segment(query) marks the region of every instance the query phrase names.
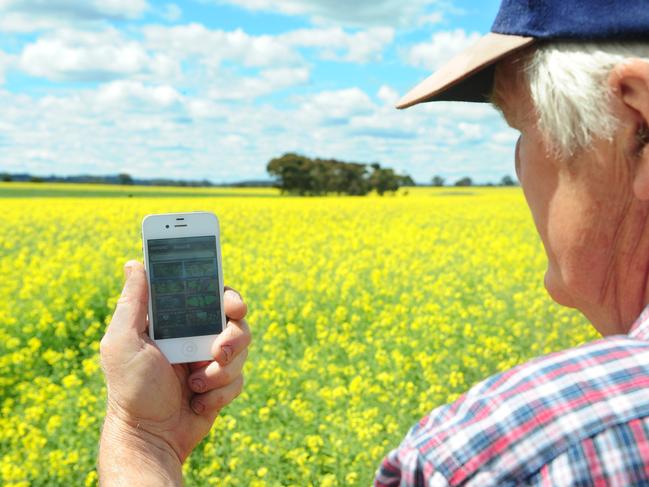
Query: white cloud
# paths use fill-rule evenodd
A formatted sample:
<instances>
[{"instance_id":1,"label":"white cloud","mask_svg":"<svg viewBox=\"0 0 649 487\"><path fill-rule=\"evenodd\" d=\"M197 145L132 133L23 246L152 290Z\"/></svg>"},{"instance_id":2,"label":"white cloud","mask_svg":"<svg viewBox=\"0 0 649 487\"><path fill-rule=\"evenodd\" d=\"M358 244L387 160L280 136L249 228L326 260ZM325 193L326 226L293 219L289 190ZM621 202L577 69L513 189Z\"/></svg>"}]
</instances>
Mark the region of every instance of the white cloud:
<instances>
[{"instance_id":1,"label":"white cloud","mask_svg":"<svg viewBox=\"0 0 649 487\"><path fill-rule=\"evenodd\" d=\"M26 45L20 56L19 62L20 68L31 75L59 81L71 80L92 81L102 81L145 73L153 73L161 77L169 76L180 68L165 55L148 53L139 42L127 40L114 28L98 32L92 32L64 29L40 37L33 43Z\"/></svg>"},{"instance_id":2,"label":"white cloud","mask_svg":"<svg viewBox=\"0 0 649 487\"><path fill-rule=\"evenodd\" d=\"M91 23L104 20L128 20L138 18L149 8L146 0L0 0L0 30L8 32L30 32L55 28L57 27Z\"/></svg>"},{"instance_id":3,"label":"white cloud","mask_svg":"<svg viewBox=\"0 0 649 487\"><path fill-rule=\"evenodd\" d=\"M311 65L306 63L307 50L315 50L320 58L352 62L368 62L381 57L384 47L393 40L394 30L390 28L375 28L349 33L340 28L324 28L300 29L277 35L251 35L239 29L233 31L213 30L196 23L171 27L151 25L143 29L144 38L142 43L148 52L164 52L177 66L184 65L184 78L187 85L215 100L249 100L295 85L303 85L309 81ZM251 68L258 71L251 73L240 68Z\"/></svg>"},{"instance_id":4,"label":"white cloud","mask_svg":"<svg viewBox=\"0 0 649 487\"><path fill-rule=\"evenodd\" d=\"M138 110L145 108L157 109L162 108L168 108L181 101L182 97L173 87L166 85L146 85L139 81L120 80L105 84L99 87L94 98L96 105L100 110L113 109L117 107L129 108L137 106Z\"/></svg>"},{"instance_id":5,"label":"white cloud","mask_svg":"<svg viewBox=\"0 0 649 487\"><path fill-rule=\"evenodd\" d=\"M348 53L345 57L346 60L353 62L367 62L371 60L375 60L380 59L380 55L386 45L391 43L394 37L394 30L391 28L376 28L359 32L351 36L351 42L348 49Z\"/></svg>"},{"instance_id":6,"label":"white cloud","mask_svg":"<svg viewBox=\"0 0 649 487\"><path fill-rule=\"evenodd\" d=\"M145 27L143 31L146 45L150 48L168 53L179 59L185 59L191 57L199 57L204 59L207 64L217 65L224 60L234 60L248 67L261 67L292 64L301 61L301 57L291 47L274 36L267 35L253 36L239 29L233 31L211 30L200 24L193 23L174 27L154 26Z\"/></svg>"},{"instance_id":7,"label":"white cloud","mask_svg":"<svg viewBox=\"0 0 649 487\"><path fill-rule=\"evenodd\" d=\"M182 11L180 7L175 4L169 3L164 6L164 10L161 11L161 16L166 20L171 22L176 21L180 19L182 15Z\"/></svg>"},{"instance_id":8,"label":"white cloud","mask_svg":"<svg viewBox=\"0 0 649 487\"><path fill-rule=\"evenodd\" d=\"M216 100L252 100L258 97L292 86L306 83L309 79L309 69L298 67L289 67L283 68L266 69L261 71L259 77L242 77L222 78L217 80L218 86L211 87L208 91L209 98Z\"/></svg>"},{"instance_id":9,"label":"white cloud","mask_svg":"<svg viewBox=\"0 0 649 487\"><path fill-rule=\"evenodd\" d=\"M418 125L413 117L403 117L400 120L391 113L380 110L375 110L369 114L356 116L351 119L349 123L350 133L355 136L369 137L373 139L373 143L380 143L384 141L396 139L414 139L420 134L424 133L423 126Z\"/></svg>"},{"instance_id":10,"label":"white cloud","mask_svg":"<svg viewBox=\"0 0 649 487\"><path fill-rule=\"evenodd\" d=\"M496 144L509 146L514 147L519 136L519 132L513 129L508 128L505 130L494 133L491 137L491 141Z\"/></svg>"},{"instance_id":11,"label":"white cloud","mask_svg":"<svg viewBox=\"0 0 649 487\"><path fill-rule=\"evenodd\" d=\"M374 105L369 97L364 91L354 87L352 88L328 91L323 91L309 96L299 97L295 99L295 104L299 107L297 116L304 123L310 125L315 124L336 125L348 123L353 116L370 113L374 109Z\"/></svg>"},{"instance_id":12,"label":"white cloud","mask_svg":"<svg viewBox=\"0 0 649 487\"><path fill-rule=\"evenodd\" d=\"M280 35L278 40L296 48L317 48L322 59L339 60L362 63L380 59L384 48L394 40L394 29L387 27L377 27L349 34L339 27L330 28L300 29Z\"/></svg>"},{"instance_id":13,"label":"white cloud","mask_svg":"<svg viewBox=\"0 0 649 487\"><path fill-rule=\"evenodd\" d=\"M461 132L465 140L479 140L485 135L481 124L461 122L458 124L458 128Z\"/></svg>"},{"instance_id":14,"label":"white cloud","mask_svg":"<svg viewBox=\"0 0 649 487\"><path fill-rule=\"evenodd\" d=\"M119 30L109 28L94 32L68 29L60 29L40 36L33 42L25 46L16 65L30 75L56 81L81 81L104 82L121 79L160 83L164 82L203 93L214 100L250 100L288 87L307 83L310 78L310 69L298 49L319 49L323 57L332 57L356 62L365 61L380 56L385 42L391 42L394 33L392 29L374 28L350 34L338 28L326 29L303 29L276 36L265 35L257 36L250 35L239 29L234 31L210 30L199 24L190 24L175 27L149 26L143 29L143 41L127 40ZM249 74L240 68L253 68L259 72Z\"/></svg>"},{"instance_id":15,"label":"white cloud","mask_svg":"<svg viewBox=\"0 0 649 487\"><path fill-rule=\"evenodd\" d=\"M0 50L0 84L3 84L5 81L5 73L13 61L14 57Z\"/></svg>"},{"instance_id":16,"label":"white cloud","mask_svg":"<svg viewBox=\"0 0 649 487\"><path fill-rule=\"evenodd\" d=\"M406 2L402 0L357 0L351 3L347 0L284 0L280 2L273 0L212 0L216 2L230 4L254 11L277 12L288 15L308 16L315 24L325 24L359 26L381 26L406 27L419 26L426 23L435 23L441 20L443 4L437 0L410 0Z\"/></svg>"},{"instance_id":17,"label":"white cloud","mask_svg":"<svg viewBox=\"0 0 649 487\"><path fill-rule=\"evenodd\" d=\"M405 111L419 111L432 118L448 118L463 121L486 123L494 118L494 115L499 115L489 103L439 102L432 102L428 103L423 103Z\"/></svg>"},{"instance_id":18,"label":"white cloud","mask_svg":"<svg viewBox=\"0 0 649 487\"><path fill-rule=\"evenodd\" d=\"M320 57L325 59L364 63L379 59L385 47L394 40L394 28L378 27L351 33L346 32L341 27L300 29L277 35L251 35L239 29L233 31L211 30L200 24L193 23L185 25L171 27L159 26L148 26L143 29L146 45L150 48L170 53L180 59L191 57L201 58L205 64L217 65L224 60L236 61L247 67L273 67L303 64L304 60L299 49L316 49Z\"/></svg>"},{"instance_id":19,"label":"white cloud","mask_svg":"<svg viewBox=\"0 0 649 487\"><path fill-rule=\"evenodd\" d=\"M400 95L396 90L391 87L386 85L382 85L377 93L377 97L386 104L392 106L400 99Z\"/></svg>"},{"instance_id":20,"label":"white cloud","mask_svg":"<svg viewBox=\"0 0 649 487\"><path fill-rule=\"evenodd\" d=\"M405 53L405 61L412 66L423 68L429 71L434 71L444 63L469 46L475 43L481 36L476 32L468 34L462 29L456 29L452 31L442 31L434 33L431 38L430 42L417 43L411 46Z\"/></svg>"}]
</instances>

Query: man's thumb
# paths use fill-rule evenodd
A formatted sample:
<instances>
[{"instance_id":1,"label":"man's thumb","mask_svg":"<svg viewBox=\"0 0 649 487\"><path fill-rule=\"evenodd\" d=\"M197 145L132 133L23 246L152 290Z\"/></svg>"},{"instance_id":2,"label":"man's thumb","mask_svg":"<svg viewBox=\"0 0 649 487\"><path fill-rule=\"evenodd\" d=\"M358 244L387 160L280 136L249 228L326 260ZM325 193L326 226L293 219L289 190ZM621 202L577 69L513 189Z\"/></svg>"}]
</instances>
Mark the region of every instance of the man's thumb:
<instances>
[{"instance_id":1,"label":"man's thumb","mask_svg":"<svg viewBox=\"0 0 649 487\"><path fill-rule=\"evenodd\" d=\"M122 331L133 330L139 333L146 331L146 317L148 309L148 289L146 275L143 265L139 261L131 260L126 263L124 267L126 281L111 321L110 328L116 328L112 331Z\"/></svg>"}]
</instances>

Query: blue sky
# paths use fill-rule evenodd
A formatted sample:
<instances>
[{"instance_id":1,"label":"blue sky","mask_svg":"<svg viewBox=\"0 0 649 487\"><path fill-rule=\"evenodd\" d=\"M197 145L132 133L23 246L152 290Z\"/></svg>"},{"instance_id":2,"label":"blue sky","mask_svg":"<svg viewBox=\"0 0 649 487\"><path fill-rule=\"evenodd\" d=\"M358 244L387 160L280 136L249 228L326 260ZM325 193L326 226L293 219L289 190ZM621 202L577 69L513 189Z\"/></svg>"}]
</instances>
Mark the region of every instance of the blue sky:
<instances>
[{"instance_id":1,"label":"blue sky","mask_svg":"<svg viewBox=\"0 0 649 487\"><path fill-rule=\"evenodd\" d=\"M162 177L230 182L245 179L267 179L266 163L289 150L311 156L370 163L375 161L411 175L417 182L427 182L437 173L451 182L467 174L478 181L496 181L513 171L513 148L516 137L493 108L485 104L429 103L401 111L392 108L397 99L434 69L489 30L500 1L367 0L205 0L166 2L143 0L0 0L0 171L46 174L112 174L124 171L138 177Z\"/></svg>"}]
</instances>

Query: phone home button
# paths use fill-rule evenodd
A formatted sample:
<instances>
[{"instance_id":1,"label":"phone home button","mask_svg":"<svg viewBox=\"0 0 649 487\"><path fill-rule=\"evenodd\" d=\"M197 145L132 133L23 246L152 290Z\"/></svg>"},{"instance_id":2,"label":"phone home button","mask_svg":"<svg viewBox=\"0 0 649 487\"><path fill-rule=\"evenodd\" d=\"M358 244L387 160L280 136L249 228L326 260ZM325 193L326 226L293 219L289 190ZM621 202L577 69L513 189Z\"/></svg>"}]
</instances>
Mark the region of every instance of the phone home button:
<instances>
[{"instance_id":1,"label":"phone home button","mask_svg":"<svg viewBox=\"0 0 649 487\"><path fill-rule=\"evenodd\" d=\"M187 341L183 343L182 348L184 354L187 355L191 355L195 353L197 348L195 344L191 341Z\"/></svg>"}]
</instances>

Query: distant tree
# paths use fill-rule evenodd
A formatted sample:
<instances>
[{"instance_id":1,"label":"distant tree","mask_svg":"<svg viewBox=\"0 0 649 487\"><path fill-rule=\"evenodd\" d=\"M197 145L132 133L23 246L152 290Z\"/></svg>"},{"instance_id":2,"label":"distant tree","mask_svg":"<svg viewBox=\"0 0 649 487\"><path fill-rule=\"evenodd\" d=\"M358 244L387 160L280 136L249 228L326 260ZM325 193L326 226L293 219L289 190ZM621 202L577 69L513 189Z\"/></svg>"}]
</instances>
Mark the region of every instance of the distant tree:
<instances>
[{"instance_id":1,"label":"distant tree","mask_svg":"<svg viewBox=\"0 0 649 487\"><path fill-rule=\"evenodd\" d=\"M310 162L310 167L311 189L309 194L314 195L324 195L333 191L342 192L340 187L335 187L334 181L336 180L336 168L341 162L334 160L316 159Z\"/></svg>"},{"instance_id":2,"label":"distant tree","mask_svg":"<svg viewBox=\"0 0 649 487\"><path fill-rule=\"evenodd\" d=\"M473 182L471 178L469 177L463 177L455 182L455 186L463 186L461 187L468 186L472 186L473 184Z\"/></svg>"},{"instance_id":3,"label":"distant tree","mask_svg":"<svg viewBox=\"0 0 649 487\"><path fill-rule=\"evenodd\" d=\"M37 183L41 183L43 182L43 178L38 176L30 176L29 181L32 182Z\"/></svg>"},{"instance_id":4,"label":"distant tree","mask_svg":"<svg viewBox=\"0 0 649 487\"><path fill-rule=\"evenodd\" d=\"M372 164L373 171L369 178L369 183L372 189L376 190L378 194L382 196L386 192L396 192L399 188L401 180L401 176L396 175L393 169L387 168L382 168L377 164Z\"/></svg>"},{"instance_id":5,"label":"distant tree","mask_svg":"<svg viewBox=\"0 0 649 487\"><path fill-rule=\"evenodd\" d=\"M316 159L315 163L321 166L317 174L323 179L317 184L324 188L323 194L330 193L342 194L347 192L347 185L349 181L345 167L346 163L335 159Z\"/></svg>"},{"instance_id":6,"label":"distant tree","mask_svg":"<svg viewBox=\"0 0 649 487\"><path fill-rule=\"evenodd\" d=\"M444 186L445 182L445 179L442 177L438 175L434 175L432 179L432 185L436 187L440 187Z\"/></svg>"},{"instance_id":7,"label":"distant tree","mask_svg":"<svg viewBox=\"0 0 649 487\"><path fill-rule=\"evenodd\" d=\"M500 182L501 187L502 186L514 186L517 184L516 183L511 176L507 175L504 175Z\"/></svg>"},{"instance_id":8,"label":"distant tree","mask_svg":"<svg viewBox=\"0 0 649 487\"><path fill-rule=\"evenodd\" d=\"M294 192L303 195L310 193L312 186L312 180L311 169L312 163L310 159L295 153L287 153L278 158L274 158L267 164L267 170L270 175L277 178L276 188L277 186L282 193L289 192Z\"/></svg>"},{"instance_id":9,"label":"distant tree","mask_svg":"<svg viewBox=\"0 0 649 487\"><path fill-rule=\"evenodd\" d=\"M9 173L5 172L1 173L0 174L0 180L2 180L4 182L8 182L12 181L11 175Z\"/></svg>"},{"instance_id":10,"label":"distant tree","mask_svg":"<svg viewBox=\"0 0 649 487\"><path fill-rule=\"evenodd\" d=\"M118 174L118 180L119 184L124 185L132 185L133 183L133 179L129 174L125 173L122 173Z\"/></svg>"},{"instance_id":11,"label":"distant tree","mask_svg":"<svg viewBox=\"0 0 649 487\"><path fill-rule=\"evenodd\" d=\"M365 164L353 163L342 163L339 167L341 181L344 186L346 194L360 196L366 195L370 190L370 185L367 180L367 168Z\"/></svg>"},{"instance_id":12,"label":"distant tree","mask_svg":"<svg viewBox=\"0 0 649 487\"><path fill-rule=\"evenodd\" d=\"M300 195L322 195L330 193L357 195L365 195L374 188L380 195L388 191L395 191L403 184L414 184L412 178L395 174L394 169L382 168L379 163L371 163L369 172L367 164L340 161L335 159L313 159L294 153L286 153L280 157L271 159L267 165L267 171L275 180L274 186L280 189L283 193L287 192Z\"/></svg>"},{"instance_id":13,"label":"distant tree","mask_svg":"<svg viewBox=\"0 0 649 487\"><path fill-rule=\"evenodd\" d=\"M400 185L403 186L416 186L416 184L412 177L409 175L403 175L399 177L401 178Z\"/></svg>"}]
</instances>

